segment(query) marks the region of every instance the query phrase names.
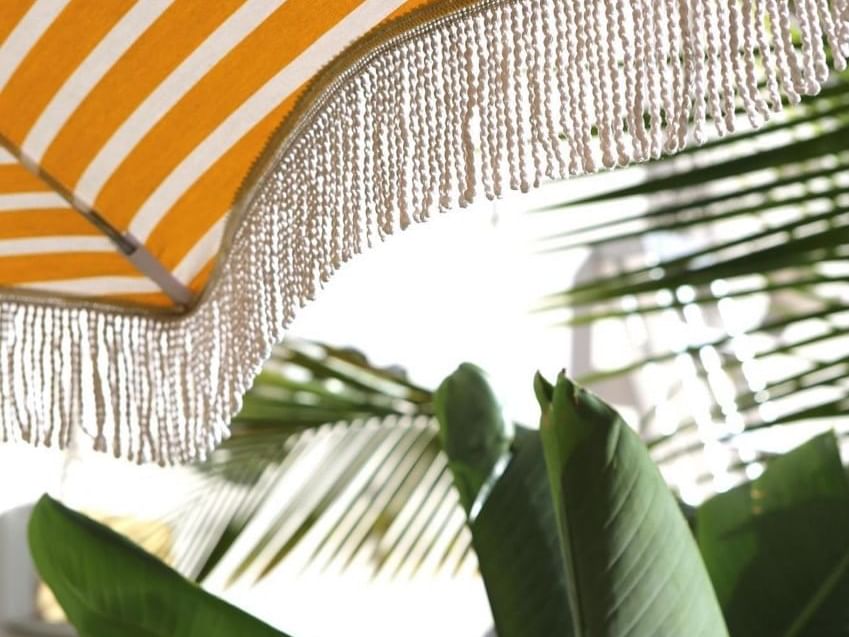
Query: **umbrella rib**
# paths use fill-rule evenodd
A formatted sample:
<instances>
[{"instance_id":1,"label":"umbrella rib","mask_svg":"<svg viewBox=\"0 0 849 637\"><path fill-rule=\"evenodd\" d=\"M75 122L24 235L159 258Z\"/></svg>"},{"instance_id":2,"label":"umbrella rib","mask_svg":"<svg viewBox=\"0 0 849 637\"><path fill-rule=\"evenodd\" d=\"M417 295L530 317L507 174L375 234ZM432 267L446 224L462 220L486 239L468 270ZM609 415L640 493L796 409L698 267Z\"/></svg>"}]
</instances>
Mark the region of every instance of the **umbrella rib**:
<instances>
[{"instance_id":1,"label":"umbrella rib","mask_svg":"<svg viewBox=\"0 0 849 637\"><path fill-rule=\"evenodd\" d=\"M119 252L142 274L151 280L177 305L189 306L194 298L193 292L174 276L171 271L155 258L146 248L143 243L138 240L129 232L123 233L115 227L104 217L77 197L57 179L28 157L4 135L0 134L0 145L10 152L22 166L43 181L68 203L71 208L79 214L111 241Z\"/></svg>"}]
</instances>

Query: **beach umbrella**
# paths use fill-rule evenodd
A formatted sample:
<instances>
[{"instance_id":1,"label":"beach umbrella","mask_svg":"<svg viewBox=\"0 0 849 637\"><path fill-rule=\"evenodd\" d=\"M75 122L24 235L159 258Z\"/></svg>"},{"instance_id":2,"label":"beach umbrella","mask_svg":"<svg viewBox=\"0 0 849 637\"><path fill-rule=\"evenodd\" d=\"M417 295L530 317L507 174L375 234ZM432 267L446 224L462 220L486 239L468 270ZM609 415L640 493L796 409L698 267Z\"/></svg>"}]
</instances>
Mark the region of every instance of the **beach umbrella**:
<instances>
[{"instance_id":1,"label":"beach umbrella","mask_svg":"<svg viewBox=\"0 0 849 637\"><path fill-rule=\"evenodd\" d=\"M79 431L97 448L135 461L184 462L202 457L223 438L246 390L293 317L340 265L376 241L429 216L513 189L527 191L541 182L647 160L747 125L757 126L802 95L816 93L828 80L830 65L842 70L849 45L849 0L216 0L110 0L3 0L0 14L0 439L66 447Z\"/></svg>"}]
</instances>

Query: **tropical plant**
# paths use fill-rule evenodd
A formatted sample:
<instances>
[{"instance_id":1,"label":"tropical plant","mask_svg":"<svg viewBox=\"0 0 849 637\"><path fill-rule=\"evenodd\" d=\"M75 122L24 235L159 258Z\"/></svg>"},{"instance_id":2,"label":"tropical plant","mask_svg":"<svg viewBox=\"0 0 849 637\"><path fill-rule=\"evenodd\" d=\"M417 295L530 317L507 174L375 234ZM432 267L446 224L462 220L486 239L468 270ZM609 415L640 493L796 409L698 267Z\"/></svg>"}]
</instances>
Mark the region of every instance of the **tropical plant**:
<instances>
[{"instance_id":1,"label":"tropical plant","mask_svg":"<svg viewBox=\"0 0 849 637\"><path fill-rule=\"evenodd\" d=\"M639 184L549 206L567 225L563 234L546 240L545 249L593 248L592 273L544 302L544 309L568 308L577 339L592 343L588 330L615 324L633 343L631 359L608 369L591 369L579 379L604 393L614 381L636 384L645 398L635 428L666 477L677 464L700 486L695 501L716 490L726 491L694 510L678 503L695 529L704 564L731 635L845 635L848 620L840 614L846 567L846 486L833 434L823 435L782 457L770 445L750 444L753 434L796 429L801 439L839 423L847 405L847 257L849 212L849 75L843 73L819 96L788 107L785 118L752 132L736 134L649 164ZM433 394L409 382L398 370L380 370L355 352L291 340L277 348L234 424L234 437L197 468L202 495L173 517L192 520L190 550L173 565L193 581L256 581L266 577L306 546L304 561L321 569L332 563L344 568L363 556L380 574L416 573L426 561L452 572L476 561L485 581L499 635L608 634L655 619L691 631L661 587L653 600L641 599L642 585L623 595L625 577L603 561L614 550L627 561L629 541L649 541L642 516L669 530L668 542L688 547L677 511L627 428L595 398L562 379L552 388L538 379L544 434L505 421L488 386L473 367L464 367ZM690 598L720 632L699 561L688 548L680 548L682 565L668 566L671 544L664 547L641 583L664 575L677 582L684 564L703 592ZM601 451L613 439L630 441L620 459L653 506L632 512L630 495L620 503L618 475L602 473ZM622 520L610 519L611 529L636 529L634 538L600 535L569 521L587 522L619 502ZM571 548L577 537L598 542L580 556ZM317 452L334 461L303 470ZM567 482L598 486L584 494L564 487ZM612 586L609 599L589 588L590 584ZM598 573L600 583L584 583L586 572ZM262 531L245 545L246 528ZM672 479L677 495L693 496Z\"/></svg>"},{"instance_id":2,"label":"tropical plant","mask_svg":"<svg viewBox=\"0 0 849 637\"><path fill-rule=\"evenodd\" d=\"M635 432L608 405L561 374L553 386L540 376L534 381L542 413L539 433L508 424L482 372L465 364L442 384L436 395L440 433L471 528L499 635L612 635L844 635L849 622L845 596L849 589L849 487L833 434L823 434L773 462L758 479L710 499L695 511L695 540L680 509ZM29 535L36 564L83 637L102 637L117 634L174 635L216 634L273 635L277 632L205 593L117 534L45 497L34 510Z\"/></svg>"},{"instance_id":3,"label":"tropical plant","mask_svg":"<svg viewBox=\"0 0 849 637\"><path fill-rule=\"evenodd\" d=\"M701 491L728 487L748 465L756 466L771 453L761 445L744 444L756 431L805 429L829 427L846 412L849 363L846 358L849 287L846 264L849 234L849 75L838 73L824 93L789 109L783 121L721 139L647 165L645 178L633 186L603 190L580 200L563 201L544 209L569 221L562 234L547 239L544 250L593 247L595 257L582 279L544 301L543 309L569 308L577 339L590 339L591 329L617 330L630 345L620 363L605 369L589 369L580 380L601 389L616 381L638 386L645 400L639 429L657 461L666 467L684 459L701 467L693 478L701 484L724 473L724 480ZM693 461L706 449L723 458L720 469Z\"/></svg>"},{"instance_id":4,"label":"tropical plant","mask_svg":"<svg viewBox=\"0 0 849 637\"><path fill-rule=\"evenodd\" d=\"M849 620L845 599L849 578L849 486L834 435L828 431L770 463L761 477L707 500L695 512L695 543L680 509L633 430L602 400L561 375L553 387L538 375L535 385L542 411L540 435L516 436L512 446L496 445L510 461L480 463L481 450L495 448L490 444L462 448L462 456L475 458L471 465L491 467L488 474L495 486L479 480L477 514L469 518L499 635L724 635L755 635L845 635ZM467 424L473 431L490 430L476 440L494 440L505 430L497 405L481 374L464 365L436 393L444 438L455 436ZM454 472L456 482L468 485L468 470ZM464 461L456 456L450 459L452 468ZM547 465L548 479L537 469Z\"/></svg>"},{"instance_id":5,"label":"tropical plant","mask_svg":"<svg viewBox=\"0 0 849 637\"><path fill-rule=\"evenodd\" d=\"M238 580L261 581L313 532L318 533L310 559L325 567L334 560L346 565L378 543L382 553L375 561L375 570L396 572L419 554L410 545L411 524L399 530L394 522L409 515L417 492L422 500L443 498L450 482L438 451L435 427L431 421L431 393L409 382L400 369L376 369L358 352L290 339L273 351L272 357L245 398L243 409L233 423L233 436L195 469L205 478L198 487L204 498L189 501L179 515L219 520L211 531L209 523L195 524L186 543L196 549L177 564L180 571L201 583L218 567L217 577L229 586ZM257 540L241 552L236 562L221 563L244 532L268 506L274 509L272 519L262 523ZM303 475L307 471L309 492L279 490L290 475ZM466 551L456 552L444 559L445 568L456 568ZM411 538L414 544L431 538ZM459 534L461 524L456 522L453 529ZM344 526L350 533L338 532Z\"/></svg>"},{"instance_id":6,"label":"tropical plant","mask_svg":"<svg viewBox=\"0 0 849 637\"><path fill-rule=\"evenodd\" d=\"M285 637L285 635L235 607L207 593L116 532L66 507L45 495L34 508L29 525L31 553L41 575L82 637L113 637L120 635L131 637L207 637L241 635L248 637Z\"/></svg>"},{"instance_id":7,"label":"tropical plant","mask_svg":"<svg viewBox=\"0 0 849 637\"><path fill-rule=\"evenodd\" d=\"M849 150L844 129L849 121L849 76L842 74L819 96L788 107L785 119L756 131L733 135L649 164L640 184L549 207L570 227L544 244L547 250L593 247L599 272L545 301L545 307L571 307L576 338L591 343L587 329L617 321L623 330L656 332L661 337L635 344L632 360L613 369L592 370L580 380L604 391L613 379L637 382L647 395L638 429L662 469L683 461L686 475L700 485L696 498L739 480L742 469L758 469L771 452L759 445L740 445L741 433L842 415L849 364L843 347L848 315L840 258L845 250ZM192 521L185 544L193 548L176 557L175 568L200 583L212 576L225 584L263 580L309 539L308 563L322 569L333 563L342 569L365 555L380 575L415 574L427 560L450 572L474 563L470 538L456 510L449 474L438 444L431 392L408 381L398 369L376 369L360 353L291 339L280 345L245 400L231 439L195 469L202 477L197 496L168 518ZM305 475L304 464L319 449L334 462L330 473L321 462ZM720 457L723 481L711 462L698 461L705 449ZM596 203L617 213L598 219ZM258 538L245 545L246 529ZM302 487L288 482L298 474ZM272 509L271 520L257 514Z\"/></svg>"}]
</instances>

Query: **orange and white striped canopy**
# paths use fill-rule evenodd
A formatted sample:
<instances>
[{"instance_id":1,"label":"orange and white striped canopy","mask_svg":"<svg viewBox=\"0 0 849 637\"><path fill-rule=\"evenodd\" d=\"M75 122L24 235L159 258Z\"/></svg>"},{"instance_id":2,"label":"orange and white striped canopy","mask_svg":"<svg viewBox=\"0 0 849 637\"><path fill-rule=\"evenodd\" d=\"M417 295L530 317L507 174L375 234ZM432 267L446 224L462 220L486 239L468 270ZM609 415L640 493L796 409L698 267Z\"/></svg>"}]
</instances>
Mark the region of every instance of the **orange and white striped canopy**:
<instances>
[{"instance_id":1,"label":"orange and white striped canopy","mask_svg":"<svg viewBox=\"0 0 849 637\"><path fill-rule=\"evenodd\" d=\"M224 436L243 395L299 307L312 298L338 267L368 246L417 220L513 189L527 191L543 181L643 161L731 131L747 119L754 126L829 81L829 65L843 70L849 50L849 0L26 0L0 0L0 438L66 446L77 432L91 438L95 447L137 461L182 462L201 457Z\"/></svg>"},{"instance_id":2,"label":"orange and white striped canopy","mask_svg":"<svg viewBox=\"0 0 849 637\"><path fill-rule=\"evenodd\" d=\"M225 220L242 181L274 130L282 122L303 85L354 40L384 20L421 4L420 0L116 0L3 0L0 7L0 130L5 148L0 153L0 286L34 289L64 295L95 297L160 306L174 303L138 264L126 258L118 244L82 214L92 212L120 234L139 244L193 297L203 289L219 249Z\"/></svg>"}]
</instances>

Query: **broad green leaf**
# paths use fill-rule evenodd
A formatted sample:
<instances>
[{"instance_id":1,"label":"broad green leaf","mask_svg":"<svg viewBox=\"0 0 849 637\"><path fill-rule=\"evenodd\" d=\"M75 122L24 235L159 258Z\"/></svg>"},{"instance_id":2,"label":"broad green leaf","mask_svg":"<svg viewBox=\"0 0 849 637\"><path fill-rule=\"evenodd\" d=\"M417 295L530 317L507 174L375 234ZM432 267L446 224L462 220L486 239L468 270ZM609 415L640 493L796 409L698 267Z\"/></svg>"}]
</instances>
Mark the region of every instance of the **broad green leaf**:
<instances>
[{"instance_id":1,"label":"broad green leaf","mask_svg":"<svg viewBox=\"0 0 849 637\"><path fill-rule=\"evenodd\" d=\"M500 405L482 370L472 364L464 363L452 374L445 379L435 393L434 398L435 413L440 424L440 438L449 463L462 505L472 519L476 513L475 504L480 495L484 496L499 472L504 467L514 432L512 423L505 419Z\"/></svg>"},{"instance_id":2,"label":"broad green leaf","mask_svg":"<svg viewBox=\"0 0 849 637\"><path fill-rule=\"evenodd\" d=\"M54 593L69 619L82 637L280 637L285 635L246 613L201 589L125 538L106 527L66 507L45 494L34 508L29 527L29 538L32 555L41 577Z\"/></svg>"},{"instance_id":3,"label":"broad green leaf","mask_svg":"<svg viewBox=\"0 0 849 637\"><path fill-rule=\"evenodd\" d=\"M572 603L576 633L579 637L670 636L727 636L720 608L686 520L641 441L614 410L597 397L560 375L554 388L538 376L535 387L542 408L541 433L550 484L556 510Z\"/></svg>"},{"instance_id":4,"label":"broad green leaf","mask_svg":"<svg viewBox=\"0 0 849 637\"><path fill-rule=\"evenodd\" d=\"M466 506L474 545L499 637L568 637L572 631L565 577L553 508L548 486L541 444L537 432L521 427L514 427L505 419L500 406L482 371L465 363L444 381L435 395L436 412L440 422L440 433L456 485Z\"/></svg>"},{"instance_id":5,"label":"broad green leaf","mask_svg":"<svg viewBox=\"0 0 849 637\"><path fill-rule=\"evenodd\" d=\"M567 637L574 635L564 566L561 554L556 520L548 483L540 438L537 431L517 427L513 458L487 497L480 513L471 525L474 546L486 587L499 637Z\"/></svg>"},{"instance_id":6,"label":"broad green leaf","mask_svg":"<svg viewBox=\"0 0 849 637\"><path fill-rule=\"evenodd\" d=\"M697 534L702 553L732 634L756 637L827 637L849 634L849 500L849 483L841 463L835 436L829 432L772 461L758 479L716 496L702 505L697 512Z\"/></svg>"}]
</instances>

